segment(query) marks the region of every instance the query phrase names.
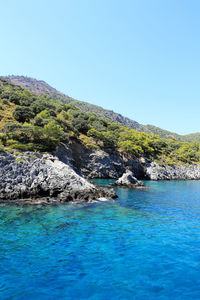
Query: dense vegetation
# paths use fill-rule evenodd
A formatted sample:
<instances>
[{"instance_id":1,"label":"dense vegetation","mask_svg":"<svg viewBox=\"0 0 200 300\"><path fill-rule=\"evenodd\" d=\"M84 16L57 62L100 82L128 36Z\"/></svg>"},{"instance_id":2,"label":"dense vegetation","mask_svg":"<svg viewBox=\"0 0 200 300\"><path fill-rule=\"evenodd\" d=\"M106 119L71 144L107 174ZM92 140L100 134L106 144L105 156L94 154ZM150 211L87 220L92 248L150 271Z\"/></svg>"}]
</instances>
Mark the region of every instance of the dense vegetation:
<instances>
[{"instance_id":1,"label":"dense vegetation","mask_svg":"<svg viewBox=\"0 0 200 300\"><path fill-rule=\"evenodd\" d=\"M67 104L57 100L53 99L48 95L36 95L28 90L12 84L5 80L1 79L0 82L0 141L2 149L10 148L13 149L42 151L54 151L56 147L60 143L67 143L72 139L77 139L88 147L116 149L132 157L146 156L170 164L177 163L200 162L200 145L196 141L195 143L181 142L173 138L169 139L160 138L158 135L141 132L135 130L124 126L122 124L101 118L90 112L83 112L73 104Z\"/></svg>"}]
</instances>

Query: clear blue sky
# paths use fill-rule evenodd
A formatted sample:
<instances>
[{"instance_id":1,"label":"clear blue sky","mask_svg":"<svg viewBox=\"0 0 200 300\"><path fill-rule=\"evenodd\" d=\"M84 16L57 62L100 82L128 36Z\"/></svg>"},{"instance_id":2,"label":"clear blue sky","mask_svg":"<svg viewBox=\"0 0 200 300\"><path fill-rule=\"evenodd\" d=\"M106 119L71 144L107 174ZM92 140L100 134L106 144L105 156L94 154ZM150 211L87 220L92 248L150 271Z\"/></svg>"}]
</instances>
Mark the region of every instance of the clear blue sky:
<instances>
[{"instance_id":1,"label":"clear blue sky","mask_svg":"<svg viewBox=\"0 0 200 300\"><path fill-rule=\"evenodd\" d=\"M120 113L143 124L151 124L182 134L200 131L199 121L200 115L200 0L120 0L8 0L1 1L0 36L0 57L1 75L13 74L18 75L25 75L44 80L57 89L75 98L102 106Z\"/></svg>"}]
</instances>

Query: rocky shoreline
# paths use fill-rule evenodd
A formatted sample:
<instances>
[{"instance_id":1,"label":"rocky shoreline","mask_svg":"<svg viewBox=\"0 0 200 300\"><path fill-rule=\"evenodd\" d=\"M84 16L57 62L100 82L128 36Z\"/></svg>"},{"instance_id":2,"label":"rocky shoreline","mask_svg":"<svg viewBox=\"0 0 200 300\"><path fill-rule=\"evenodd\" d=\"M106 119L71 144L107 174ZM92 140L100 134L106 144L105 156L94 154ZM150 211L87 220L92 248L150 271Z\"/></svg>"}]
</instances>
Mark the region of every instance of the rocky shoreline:
<instances>
[{"instance_id":1,"label":"rocky shoreline","mask_svg":"<svg viewBox=\"0 0 200 300\"><path fill-rule=\"evenodd\" d=\"M155 181L162 180L200 180L200 166L199 164L181 165L174 166L164 165L160 165L154 162L152 162L147 164L145 168L145 178L151 180L157 180Z\"/></svg>"},{"instance_id":2,"label":"rocky shoreline","mask_svg":"<svg viewBox=\"0 0 200 300\"><path fill-rule=\"evenodd\" d=\"M14 152L10 153L0 152L0 203L46 204L61 203L72 201L81 201L90 202L101 198L112 199L118 197L112 188L102 188L89 182L88 179L95 178L116 178L117 180L113 186L117 186L131 188L143 187L145 185L138 179L157 180L200 180L200 165L196 164L175 166L161 165L142 157L138 159L132 160L116 151L110 152L97 149L88 149L81 145L71 145L71 147L64 145L57 148L55 155L30 152Z\"/></svg>"}]
</instances>

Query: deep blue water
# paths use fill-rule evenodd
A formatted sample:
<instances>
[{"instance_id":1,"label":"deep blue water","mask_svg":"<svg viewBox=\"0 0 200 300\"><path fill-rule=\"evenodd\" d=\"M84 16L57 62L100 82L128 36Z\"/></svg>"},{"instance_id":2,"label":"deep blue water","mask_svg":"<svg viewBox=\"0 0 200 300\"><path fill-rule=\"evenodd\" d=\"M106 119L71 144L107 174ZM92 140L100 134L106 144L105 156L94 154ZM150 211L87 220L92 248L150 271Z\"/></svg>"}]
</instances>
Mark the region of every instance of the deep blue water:
<instances>
[{"instance_id":1,"label":"deep blue water","mask_svg":"<svg viewBox=\"0 0 200 300\"><path fill-rule=\"evenodd\" d=\"M173 181L171 182L146 182L148 188L144 190L132 190L117 188L118 200L85 205L67 205L39 207L0 206L0 299L71 299L75 300L84 299L104 299L200 299L200 181ZM103 184L108 181L99 181Z\"/></svg>"}]
</instances>

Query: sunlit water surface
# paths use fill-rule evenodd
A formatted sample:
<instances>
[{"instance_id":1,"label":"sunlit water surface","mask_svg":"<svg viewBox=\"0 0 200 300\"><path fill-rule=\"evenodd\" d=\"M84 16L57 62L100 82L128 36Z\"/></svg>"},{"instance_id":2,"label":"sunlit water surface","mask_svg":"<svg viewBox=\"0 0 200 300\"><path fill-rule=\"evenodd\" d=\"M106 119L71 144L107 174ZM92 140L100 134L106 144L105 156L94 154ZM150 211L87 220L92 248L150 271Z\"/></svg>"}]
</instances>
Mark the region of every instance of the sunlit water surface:
<instances>
[{"instance_id":1,"label":"sunlit water surface","mask_svg":"<svg viewBox=\"0 0 200 300\"><path fill-rule=\"evenodd\" d=\"M119 196L118 200L84 205L68 205L35 207L5 206L0 206L0 299L88 299L143 299L200 299L200 181L173 181L171 182L146 182L148 189L132 190L119 188L115 189ZM100 180L101 185L109 182Z\"/></svg>"}]
</instances>

